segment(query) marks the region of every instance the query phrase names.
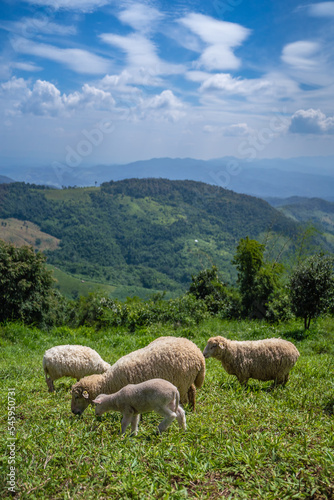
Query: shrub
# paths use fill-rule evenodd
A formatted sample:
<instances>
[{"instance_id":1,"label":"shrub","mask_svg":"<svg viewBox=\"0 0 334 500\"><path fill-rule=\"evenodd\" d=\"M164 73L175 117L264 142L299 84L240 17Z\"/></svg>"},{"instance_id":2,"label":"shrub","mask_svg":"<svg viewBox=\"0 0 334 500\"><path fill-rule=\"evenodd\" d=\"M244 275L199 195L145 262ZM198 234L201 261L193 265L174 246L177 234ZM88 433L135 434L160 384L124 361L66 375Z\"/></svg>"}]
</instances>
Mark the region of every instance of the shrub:
<instances>
[{"instance_id":1,"label":"shrub","mask_svg":"<svg viewBox=\"0 0 334 500\"><path fill-rule=\"evenodd\" d=\"M52 272L47 270L45 263L46 257L40 252L35 253L32 247L24 246L17 248L13 245L0 241L0 321L14 320L18 320L28 324L35 324L40 326L49 325L56 320L57 315L56 312L61 301L60 295L54 290L53 286L55 281L52 276Z\"/></svg>"},{"instance_id":2,"label":"shrub","mask_svg":"<svg viewBox=\"0 0 334 500\"><path fill-rule=\"evenodd\" d=\"M304 326L305 330L309 329L311 320L319 315L329 309L333 295L334 284L333 267L333 258L322 254L318 254L307 259L296 268L291 276L289 286L293 312L296 316L304 319Z\"/></svg>"}]
</instances>

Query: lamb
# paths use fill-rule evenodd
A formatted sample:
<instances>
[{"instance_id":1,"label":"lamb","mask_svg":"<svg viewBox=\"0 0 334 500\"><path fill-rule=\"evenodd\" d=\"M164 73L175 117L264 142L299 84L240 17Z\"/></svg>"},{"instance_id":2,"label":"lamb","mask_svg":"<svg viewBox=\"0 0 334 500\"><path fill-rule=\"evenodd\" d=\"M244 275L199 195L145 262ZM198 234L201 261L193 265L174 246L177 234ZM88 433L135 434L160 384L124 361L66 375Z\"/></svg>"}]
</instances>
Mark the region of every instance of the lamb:
<instances>
[{"instance_id":1,"label":"lamb","mask_svg":"<svg viewBox=\"0 0 334 500\"><path fill-rule=\"evenodd\" d=\"M247 384L249 378L265 381L274 380L274 384L280 384L285 385L288 380L290 371L295 364L299 356L298 350L291 342L278 338L274 338L252 341L233 341L220 336L209 339L207 344L203 352L205 358L213 357L219 360L228 374L235 375L241 384Z\"/></svg>"},{"instance_id":2,"label":"lamb","mask_svg":"<svg viewBox=\"0 0 334 500\"><path fill-rule=\"evenodd\" d=\"M45 377L49 392L53 392L55 390L53 382L58 379L65 376L73 377L79 380L85 376L93 374L100 374L106 371L111 365L103 360L97 352L89 347L78 345L59 345L51 348L46 351L43 358L43 366Z\"/></svg>"},{"instance_id":3,"label":"lamb","mask_svg":"<svg viewBox=\"0 0 334 500\"><path fill-rule=\"evenodd\" d=\"M91 402L96 403L95 414L99 416L110 410L122 412L121 430L124 435L130 422L133 435L137 435L140 414L154 411L164 417L158 427L158 433L161 433L169 427L176 417L180 428L186 430L186 423L185 412L179 404L180 397L179 392L175 386L169 382L160 378L156 378L137 384L131 384L127 385L115 393L110 395L101 394Z\"/></svg>"},{"instance_id":4,"label":"lamb","mask_svg":"<svg viewBox=\"0 0 334 500\"><path fill-rule=\"evenodd\" d=\"M169 337L161 337L143 348L135 351L122 357L103 374L83 378L72 387L72 396L71 409L74 414L80 415L99 394L112 394L129 384L137 384L155 378L161 378L170 382L176 386L180 394L181 405L189 402L191 407L195 410L196 387L200 388L203 384L205 375L205 360L201 351L193 342L185 338Z\"/></svg>"}]
</instances>

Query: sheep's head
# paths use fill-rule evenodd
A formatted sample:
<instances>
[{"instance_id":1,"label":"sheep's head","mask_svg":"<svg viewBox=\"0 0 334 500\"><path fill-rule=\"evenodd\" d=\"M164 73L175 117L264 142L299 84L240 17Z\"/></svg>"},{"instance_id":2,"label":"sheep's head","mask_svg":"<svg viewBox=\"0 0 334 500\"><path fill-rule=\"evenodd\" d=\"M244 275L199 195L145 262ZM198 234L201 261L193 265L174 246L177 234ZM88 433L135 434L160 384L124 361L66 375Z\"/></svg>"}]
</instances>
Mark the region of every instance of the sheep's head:
<instances>
[{"instance_id":1,"label":"sheep's head","mask_svg":"<svg viewBox=\"0 0 334 500\"><path fill-rule=\"evenodd\" d=\"M84 411L89 405L92 401L90 397L88 389L83 386L78 381L72 388L72 393L71 410L74 414L81 415Z\"/></svg>"},{"instance_id":2,"label":"sheep's head","mask_svg":"<svg viewBox=\"0 0 334 500\"><path fill-rule=\"evenodd\" d=\"M203 352L203 356L206 358L213 357L218 359L221 357L222 353L226 347L226 339L223 337L218 336L209 339L205 348Z\"/></svg>"},{"instance_id":3,"label":"sheep's head","mask_svg":"<svg viewBox=\"0 0 334 500\"><path fill-rule=\"evenodd\" d=\"M100 416L107 411L106 404L105 405L107 398L108 400L108 396L104 394L101 394L91 402L96 405L95 408L95 412L96 416Z\"/></svg>"}]
</instances>

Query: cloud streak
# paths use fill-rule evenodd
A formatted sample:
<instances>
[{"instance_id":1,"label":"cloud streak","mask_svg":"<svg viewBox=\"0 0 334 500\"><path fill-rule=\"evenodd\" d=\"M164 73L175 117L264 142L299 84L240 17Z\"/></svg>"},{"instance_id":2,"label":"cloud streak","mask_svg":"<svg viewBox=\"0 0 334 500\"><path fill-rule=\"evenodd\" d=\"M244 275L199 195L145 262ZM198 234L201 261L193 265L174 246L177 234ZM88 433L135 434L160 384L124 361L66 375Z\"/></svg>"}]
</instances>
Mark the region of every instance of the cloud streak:
<instances>
[{"instance_id":1,"label":"cloud streak","mask_svg":"<svg viewBox=\"0 0 334 500\"><path fill-rule=\"evenodd\" d=\"M74 72L84 74L100 74L107 73L111 65L109 61L103 58L85 50L76 48L60 48L52 45L41 43L39 43L19 37L12 40L12 46L16 52L23 54L27 54L50 60L66 66L73 70Z\"/></svg>"},{"instance_id":2,"label":"cloud streak","mask_svg":"<svg viewBox=\"0 0 334 500\"><path fill-rule=\"evenodd\" d=\"M112 3L111 0L25 0L30 4L41 7L49 7L56 10L68 10L79 11L85 13L90 13L99 8Z\"/></svg>"}]
</instances>

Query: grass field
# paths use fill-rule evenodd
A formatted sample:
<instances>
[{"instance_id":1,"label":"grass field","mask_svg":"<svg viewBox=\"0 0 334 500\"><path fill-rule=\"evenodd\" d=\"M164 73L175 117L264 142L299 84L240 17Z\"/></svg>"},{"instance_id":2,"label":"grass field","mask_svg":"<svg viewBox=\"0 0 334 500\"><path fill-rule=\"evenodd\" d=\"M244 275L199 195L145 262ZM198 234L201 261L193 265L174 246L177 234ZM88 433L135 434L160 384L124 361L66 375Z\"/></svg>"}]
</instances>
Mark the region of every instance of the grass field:
<instances>
[{"instance_id":1,"label":"grass field","mask_svg":"<svg viewBox=\"0 0 334 500\"><path fill-rule=\"evenodd\" d=\"M133 333L117 330L97 332L87 328L72 330L65 327L46 332L18 325L0 326L2 356L0 362L2 411L1 456L1 498L58 499L226 499L334 499L334 320L326 317L314 324L306 339L300 340L303 332L301 324L293 322L275 327L255 322L233 322L210 320L191 330L158 325ZM175 422L162 436L153 434L160 418L153 414L144 415L137 437L119 436L121 414L109 413L97 420L91 407L80 417L72 415L70 409L70 388L74 380L62 379L55 382L56 392L49 395L42 370L42 359L45 349L57 344L78 343L93 346L108 362L114 362L122 355L145 345L155 338L166 334L189 337L203 350L209 337L219 334L240 340L279 336L293 340L301 354L286 387L270 388L270 384L251 380L246 388L242 388L235 377L227 375L216 360L208 359L205 384L197 394L197 409L195 413L186 408L188 430L182 433ZM10 477L15 484L15 494L8 491ZM15 414L15 421L11 421L9 407ZM10 440L12 430L17 440Z\"/></svg>"}]
</instances>

